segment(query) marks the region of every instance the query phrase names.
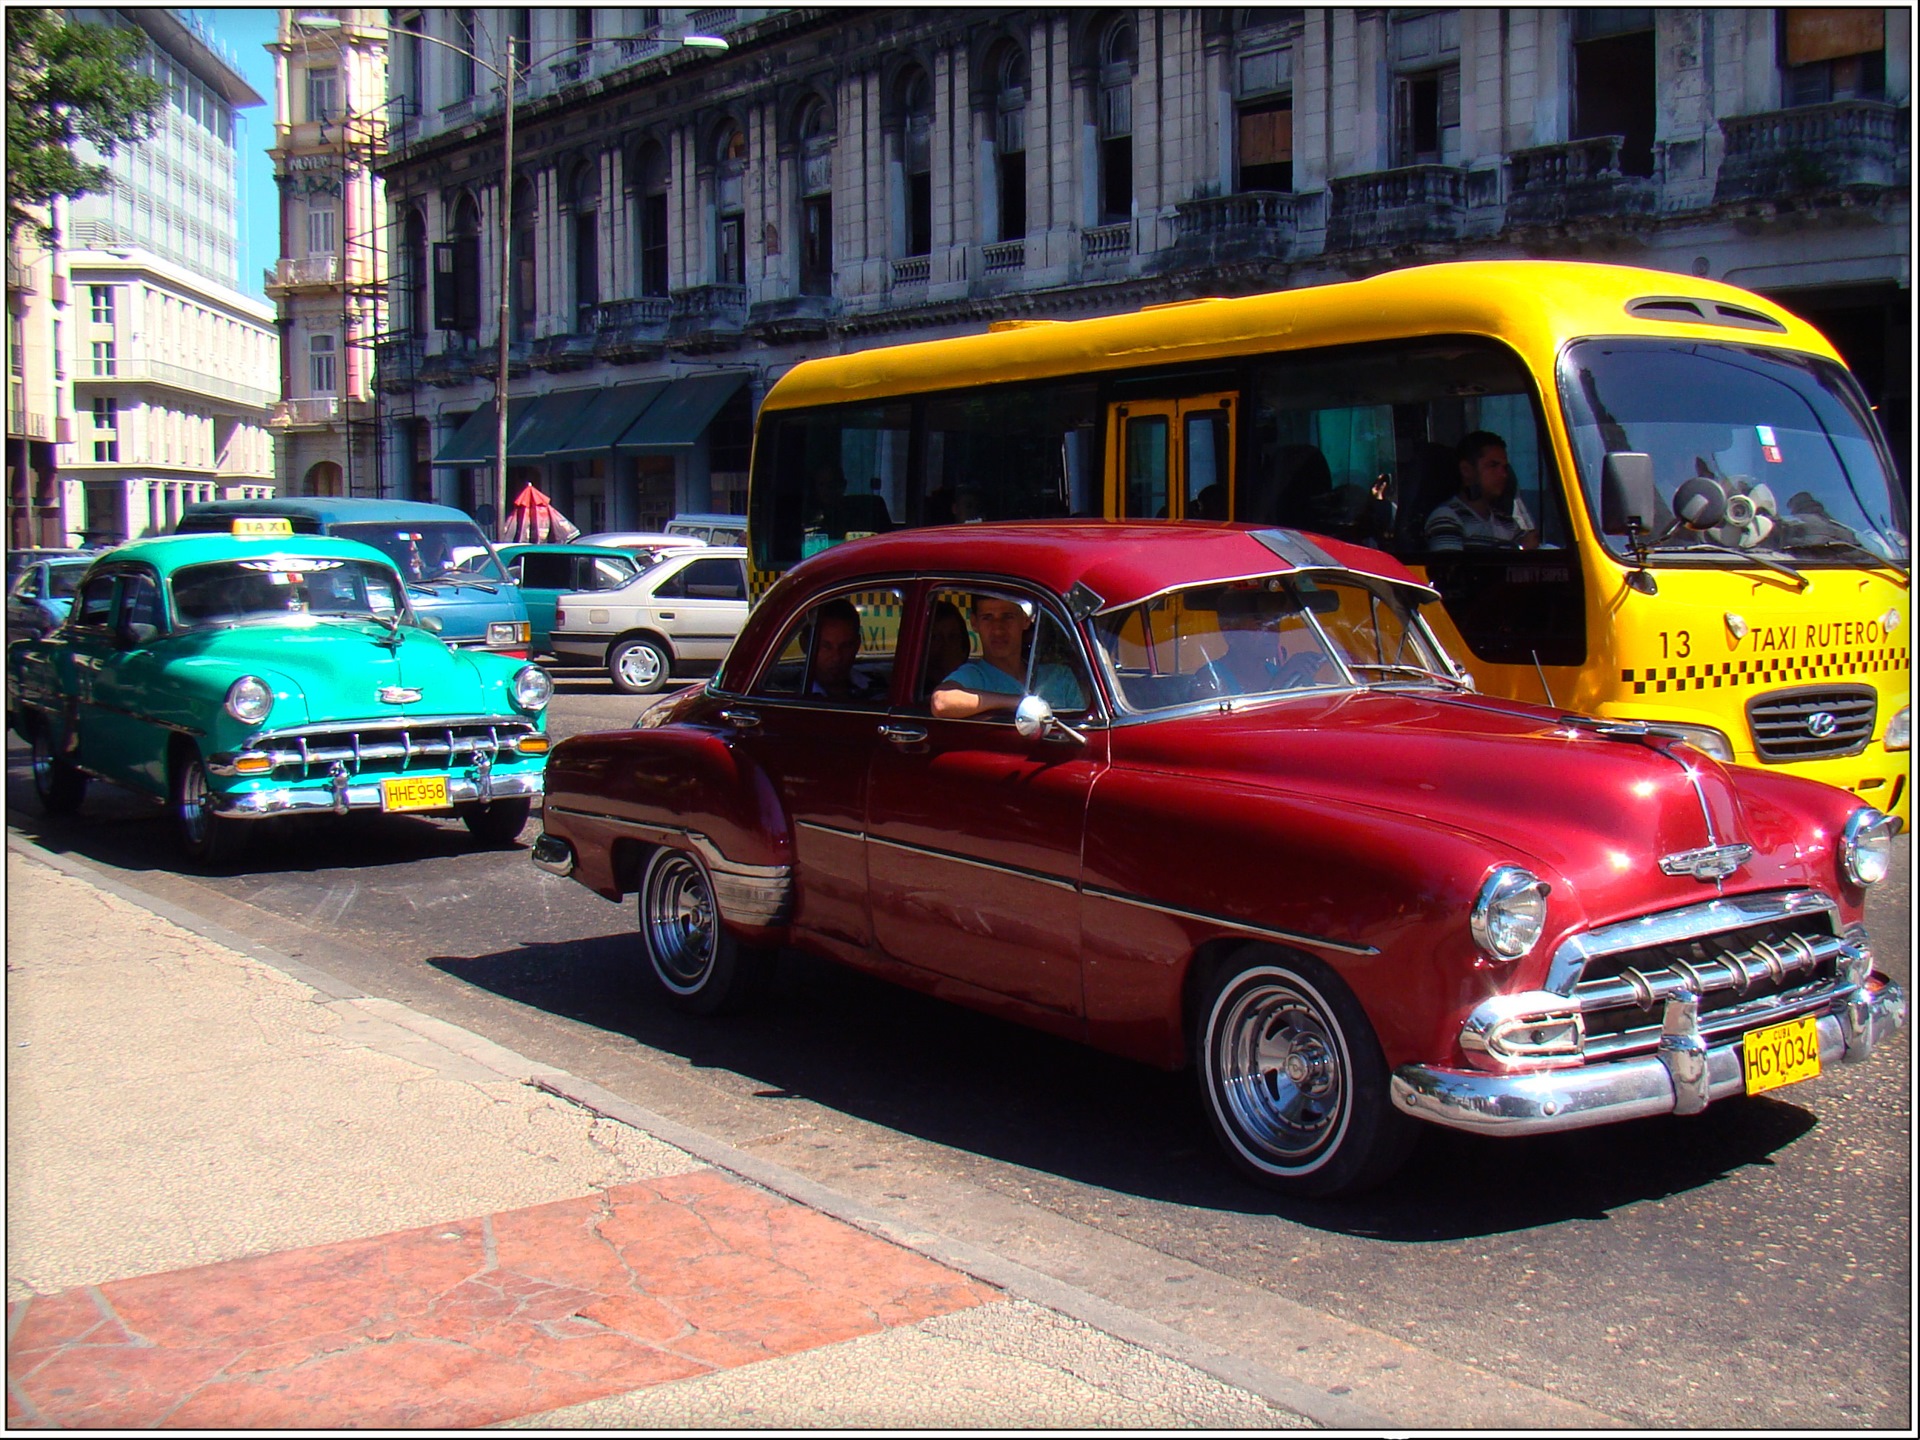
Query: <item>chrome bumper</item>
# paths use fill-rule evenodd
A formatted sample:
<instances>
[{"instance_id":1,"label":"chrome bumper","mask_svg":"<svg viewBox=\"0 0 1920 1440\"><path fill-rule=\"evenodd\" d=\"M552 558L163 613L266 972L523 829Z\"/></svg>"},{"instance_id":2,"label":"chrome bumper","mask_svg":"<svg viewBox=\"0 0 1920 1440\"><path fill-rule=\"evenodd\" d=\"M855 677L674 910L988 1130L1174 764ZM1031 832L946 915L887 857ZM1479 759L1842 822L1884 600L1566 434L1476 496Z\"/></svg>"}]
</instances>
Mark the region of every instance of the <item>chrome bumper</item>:
<instances>
[{"instance_id":1,"label":"chrome bumper","mask_svg":"<svg viewBox=\"0 0 1920 1440\"><path fill-rule=\"evenodd\" d=\"M1576 1129L1669 1113L1696 1113L1711 1102L1745 1093L1741 1043L1707 1046L1699 1038L1697 1019L1689 998L1668 1001L1660 1051L1653 1055L1567 1068L1506 1075L1414 1065L1400 1067L1391 1078L1394 1106L1411 1116L1452 1128L1489 1135L1529 1135ZM1822 1067L1860 1061L1906 1022L1906 998L1898 985L1877 974L1844 1001L1838 1012L1820 1016L1816 1023Z\"/></svg>"},{"instance_id":2,"label":"chrome bumper","mask_svg":"<svg viewBox=\"0 0 1920 1440\"><path fill-rule=\"evenodd\" d=\"M571 846L566 841L543 832L534 843L531 853L532 864L562 878L571 876L575 868L575 860Z\"/></svg>"},{"instance_id":3,"label":"chrome bumper","mask_svg":"<svg viewBox=\"0 0 1920 1440\"><path fill-rule=\"evenodd\" d=\"M377 782L363 785L330 783L324 788L272 788L213 797L213 808L222 816L240 819L259 818L292 813L343 812L354 809L383 810L382 786ZM485 778L448 777L449 805L537 796L543 794L543 771L517 773L494 772ZM426 810L396 813L435 813Z\"/></svg>"}]
</instances>

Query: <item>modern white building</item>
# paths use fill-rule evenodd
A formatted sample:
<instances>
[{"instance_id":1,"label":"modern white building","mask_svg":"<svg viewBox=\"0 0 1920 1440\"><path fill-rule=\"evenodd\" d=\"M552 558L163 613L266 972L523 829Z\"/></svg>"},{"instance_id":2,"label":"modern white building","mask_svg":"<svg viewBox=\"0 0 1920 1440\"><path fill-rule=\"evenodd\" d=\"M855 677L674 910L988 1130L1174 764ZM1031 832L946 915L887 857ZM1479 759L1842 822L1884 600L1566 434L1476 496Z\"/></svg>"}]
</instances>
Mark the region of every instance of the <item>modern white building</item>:
<instances>
[{"instance_id":1,"label":"modern white building","mask_svg":"<svg viewBox=\"0 0 1920 1440\"><path fill-rule=\"evenodd\" d=\"M384 10L281 10L276 41L267 47L276 58L274 161L280 221L280 255L266 277L266 293L277 304L283 351L282 397L270 423L279 441L279 491L291 495L369 494L374 479L379 396L372 383L374 345L385 327L386 213L383 184L369 166L386 145L387 91ZM339 29L312 32L293 23L294 14L336 17Z\"/></svg>"}]
</instances>

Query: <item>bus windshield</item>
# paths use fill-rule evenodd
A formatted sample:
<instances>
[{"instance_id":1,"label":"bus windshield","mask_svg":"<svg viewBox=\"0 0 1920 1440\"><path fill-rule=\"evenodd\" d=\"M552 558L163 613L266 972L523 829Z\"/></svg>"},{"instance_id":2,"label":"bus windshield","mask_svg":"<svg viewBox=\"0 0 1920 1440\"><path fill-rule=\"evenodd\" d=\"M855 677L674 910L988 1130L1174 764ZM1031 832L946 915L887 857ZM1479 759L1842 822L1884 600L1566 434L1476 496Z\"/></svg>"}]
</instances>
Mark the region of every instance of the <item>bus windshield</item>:
<instances>
[{"instance_id":1,"label":"bus windshield","mask_svg":"<svg viewBox=\"0 0 1920 1440\"><path fill-rule=\"evenodd\" d=\"M1599 515L1604 457L1611 451L1649 454L1660 504L1652 547L1657 561L1683 557L1689 563L1740 565L1740 553L1855 566L1872 559L1905 567L1910 550L1898 486L1884 465L1872 418L1842 368L1821 358L1735 344L1611 339L1572 343L1562 358L1560 380L1578 471L1592 514ZM1670 506L1677 487L1696 476L1714 478L1732 495L1750 499L1737 518L1703 533L1675 527ZM1609 548L1623 554L1625 537L1605 536Z\"/></svg>"}]
</instances>

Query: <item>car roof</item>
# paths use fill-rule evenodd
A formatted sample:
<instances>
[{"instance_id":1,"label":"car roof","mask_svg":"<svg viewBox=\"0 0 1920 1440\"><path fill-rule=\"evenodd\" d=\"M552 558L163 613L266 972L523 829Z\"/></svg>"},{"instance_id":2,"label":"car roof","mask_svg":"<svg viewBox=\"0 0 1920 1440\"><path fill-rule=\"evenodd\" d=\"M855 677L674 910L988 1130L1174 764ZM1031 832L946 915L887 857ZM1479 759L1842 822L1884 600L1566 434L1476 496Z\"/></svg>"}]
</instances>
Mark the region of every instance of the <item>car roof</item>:
<instances>
[{"instance_id":1,"label":"car roof","mask_svg":"<svg viewBox=\"0 0 1920 1440\"><path fill-rule=\"evenodd\" d=\"M845 542L805 560L790 573L816 584L836 584L872 575L934 571L1027 579L1063 595L1081 584L1098 597L1101 610L1131 604L1175 588L1212 581L1313 569L1344 568L1405 585L1420 584L1401 564L1383 552L1293 530L1225 522L1046 521L947 525L908 530Z\"/></svg>"},{"instance_id":2,"label":"car roof","mask_svg":"<svg viewBox=\"0 0 1920 1440\"><path fill-rule=\"evenodd\" d=\"M575 543L590 546L612 547L627 544L659 544L684 547L701 543L693 537L657 532L600 532L593 535L583 536Z\"/></svg>"},{"instance_id":3,"label":"car roof","mask_svg":"<svg viewBox=\"0 0 1920 1440\"><path fill-rule=\"evenodd\" d=\"M528 553L583 555L595 557L618 555L622 558L630 558L612 546L581 541L549 543L535 542L501 544L495 547L498 553L505 559Z\"/></svg>"},{"instance_id":4,"label":"car roof","mask_svg":"<svg viewBox=\"0 0 1920 1440\"><path fill-rule=\"evenodd\" d=\"M373 547L354 540L322 535L244 537L215 533L151 537L133 541L94 557L94 564L140 563L167 574L191 565L234 559L253 559L280 556L353 559L374 562L390 570L395 568L389 558Z\"/></svg>"},{"instance_id":5,"label":"car roof","mask_svg":"<svg viewBox=\"0 0 1920 1440\"><path fill-rule=\"evenodd\" d=\"M266 499L207 501L189 505L183 515L215 515L277 517L307 516L323 522L344 522L395 520L458 520L472 523L472 517L457 508L425 502L354 497L282 497Z\"/></svg>"},{"instance_id":6,"label":"car roof","mask_svg":"<svg viewBox=\"0 0 1920 1440\"><path fill-rule=\"evenodd\" d=\"M743 515L716 513L690 513L675 514L669 524L695 524L745 529L747 523L747 517Z\"/></svg>"}]
</instances>

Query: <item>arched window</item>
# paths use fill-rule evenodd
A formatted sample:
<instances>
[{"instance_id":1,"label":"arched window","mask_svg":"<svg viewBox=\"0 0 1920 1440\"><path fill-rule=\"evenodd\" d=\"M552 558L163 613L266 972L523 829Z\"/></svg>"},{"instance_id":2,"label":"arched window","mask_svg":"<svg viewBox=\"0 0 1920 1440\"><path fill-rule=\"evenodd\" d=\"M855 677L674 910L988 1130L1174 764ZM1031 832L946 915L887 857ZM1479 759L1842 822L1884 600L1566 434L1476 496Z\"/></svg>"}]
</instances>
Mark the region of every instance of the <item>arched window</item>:
<instances>
[{"instance_id":1,"label":"arched window","mask_svg":"<svg viewBox=\"0 0 1920 1440\"><path fill-rule=\"evenodd\" d=\"M1098 103L1100 223L1117 223L1131 218L1134 194L1131 107L1131 89L1137 62L1135 30L1129 19L1114 20L1101 37Z\"/></svg>"},{"instance_id":2,"label":"arched window","mask_svg":"<svg viewBox=\"0 0 1920 1440\"><path fill-rule=\"evenodd\" d=\"M1029 82L1028 64L1024 50L1009 41L996 51L990 66L995 82L994 112L997 200L997 241L1023 240L1027 230L1026 199L1025 111Z\"/></svg>"},{"instance_id":3,"label":"arched window","mask_svg":"<svg viewBox=\"0 0 1920 1440\"><path fill-rule=\"evenodd\" d=\"M409 207L405 215L402 227L402 274L400 278L404 297L406 334L423 339L429 327L430 311L428 296L427 233L425 216L417 209Z\"/></svg>"},{"instance_id":4,"label":"arched window","mask_svg":"<svg viewBox=\"0 0 1920 1440\"><path fill-rule=\"evenodd\" d=\"M510 215L512 252L510 257L512 290L510 301L513 341L526 341L532 338L536 322L537 304L537 241L533 187L525 178L519 178L514 182Z\"/></svg>"},{"instance_id":5,"label":"arched window","mask_svg":"<svg viewBox=\"0 0 1920 1440\"><path fill-rule=\"evenodd\" d=\"M909 257L931 254L931 136L933 117L933 91L927 72L916 66L905 72L898 83L903 127L902 147L906 208L902 252Z\"/></svg>"},{"instance_id":6,"label":"arched window","mask_svg":"<svg viewBox=\"0 0 1920 1440\"><path fill-rule=\"evenodd\" d=\"M599 300L598 240L600 183L598 165L592 161L583 161L574 169L569 195L572 211L572 259L575 311L574 333L582 334L594 331Z\"/></svg>"},{"instance_id":7,"label":"arched window","mask_svg":"<svg viewBox=\"0 0 1920 1440\"><path fill-rule=\"evenodd\" d=\"M737 123L729 122L719 133L715 147L716 263L715 279L721 284L745 284L744 177L748 161L748 150L745 133Z\"/></svg>"},{"instance_id":8,"label":"arched window","mask_svg":"<svg viewBox=\"0 0 1920 1440\"><path fill-rule=\"evenodd\" d=\"M471 193L463 191L454 202L450 240L434 244L434 327L477 338L481 311L481 284L479 254L480 218L478 205Z\"/></svg>"},{"instance_id":9,"label":"arched window","mask_svg":"<svg viewBox=\"0 0 1920 1440\"><path fill-rule=\"evenodd\" d=\"M344 497L344 487L342 467L334 461L319 461L309 468L304 481L306 495L316 497Z\"/></svg>"},{"instance_id":10,"label":"arched window","mask_svg":"<svg viewBox=\"0 0 1920 1440\"><path fill-rule=\"evenodd\" d=\"M668 294L670 262L668 223L668 198L669 172L666 154L660 144L649 142L638 151L632 171L635 212L634 237L640 296L664 298Z\"/></svg>"},{"instance_id":11,"label":"arched window","mask_svg":"<svg viewBox=\"0 0 1920 1440\"><path fill-rule=\"evenodd\" d=\"M823 97L813 96L803 103L796 128L800 152L801 184L800 292L805 295L829 295L833 291L832 153L834 126L832 113Z\"/></svg>"}]
</instances>

